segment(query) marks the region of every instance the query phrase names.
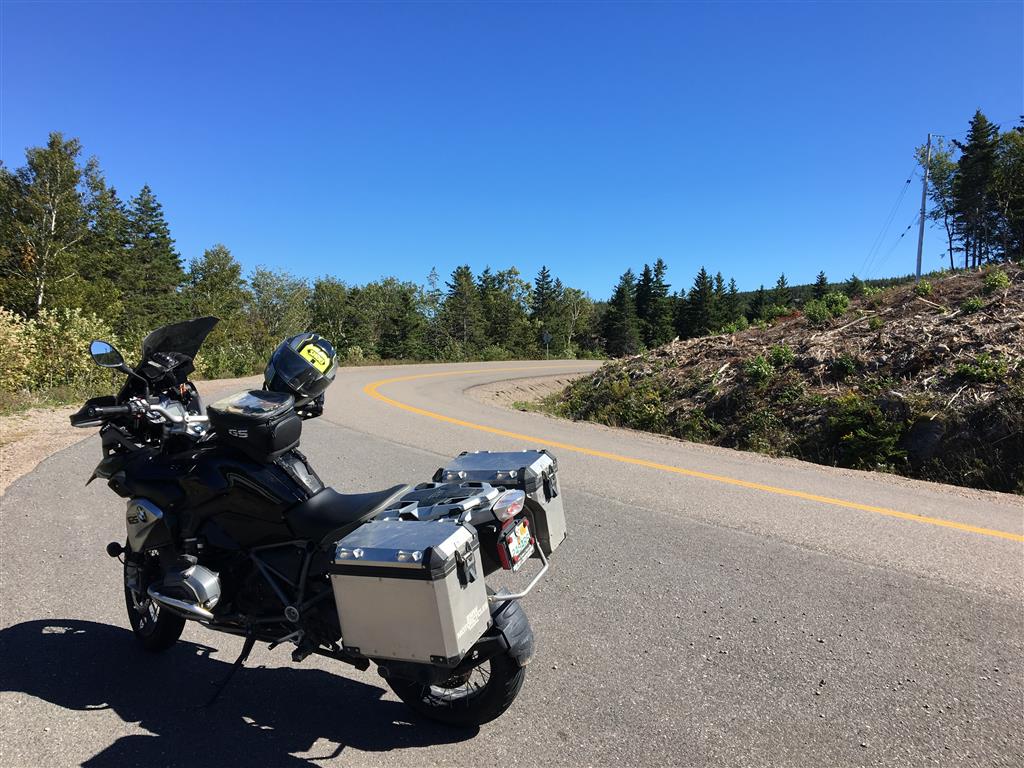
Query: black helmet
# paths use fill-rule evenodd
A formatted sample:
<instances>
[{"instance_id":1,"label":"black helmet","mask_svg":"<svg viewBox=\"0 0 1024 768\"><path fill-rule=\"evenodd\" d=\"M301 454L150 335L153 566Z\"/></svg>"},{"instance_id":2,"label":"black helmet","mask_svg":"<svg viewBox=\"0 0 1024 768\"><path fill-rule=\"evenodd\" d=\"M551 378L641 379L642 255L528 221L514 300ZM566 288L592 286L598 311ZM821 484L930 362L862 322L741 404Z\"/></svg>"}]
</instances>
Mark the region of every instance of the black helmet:
<instances>
[{"instance_id":1,"label":"black helmet","mask_svg":"<svg viewBox=\"0 0 1024 768\"><path fill-rule=\"evenodd\" d=\"M332 344L315 333L304 333L284 340L272 354L264 375L265 380L264 387L268 390L293 394L297 406L321 395L335 378L337 367L336 353Z\"/></svg>"}]
</instances>

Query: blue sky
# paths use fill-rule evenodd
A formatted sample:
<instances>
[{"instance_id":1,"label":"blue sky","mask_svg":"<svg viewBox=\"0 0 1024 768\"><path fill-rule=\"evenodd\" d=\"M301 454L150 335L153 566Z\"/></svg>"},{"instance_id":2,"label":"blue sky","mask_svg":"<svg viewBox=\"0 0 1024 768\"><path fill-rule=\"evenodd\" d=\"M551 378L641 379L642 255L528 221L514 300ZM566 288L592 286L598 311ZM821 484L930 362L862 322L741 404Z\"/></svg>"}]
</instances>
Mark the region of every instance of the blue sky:
<instances>
[{"instance_id":1,"label":"blue sky","mask_svg":"<svg viewBox=\"0 0 1024 768\"><path fill-rule=\"evenodd\" d=\"M604 299L623 269L664 258L674 287L686 287L701 264L735 277L743 290L772 282L783 269L792 282L809 282L820 268L838 280L863 269L865 259L913 165L913 149L930 132L962 134L976 107L1006 127L1024 111L1024 3L716 4L650 3L243 4L1 3L0 11L0 159L9 166L21 166L25 146L42 144L51 129L79 137L124 197L148 182L161 200L185 261L222 241L247 268L260 264L309 276L330 273L357 284L387 274L421 282L433 265L445 276L456 264L516 266L529 278L545 263L566 282ZM871 276L911 272L916 246L914 231L892 248L919 203L918 181L901 202ZM941 266L942 236L933 231L926 242L926 268Z\"/></svg>"}]
</instances>

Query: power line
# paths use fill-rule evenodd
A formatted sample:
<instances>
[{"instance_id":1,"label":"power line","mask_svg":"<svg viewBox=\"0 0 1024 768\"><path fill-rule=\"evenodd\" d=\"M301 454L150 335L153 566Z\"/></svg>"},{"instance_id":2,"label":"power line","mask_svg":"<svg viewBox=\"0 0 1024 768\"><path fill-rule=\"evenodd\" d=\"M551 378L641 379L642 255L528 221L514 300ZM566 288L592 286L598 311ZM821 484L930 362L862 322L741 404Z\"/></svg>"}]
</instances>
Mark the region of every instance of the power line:
<instances>
[{"instance_id":1,"label":"power line","mask_svg":"<svg viewBox=\"0 0 1024 768\"><path fill-rule=\"evenodd\" d=\"M872 263L877 256L878 252L899 209L916 174L916 164L911 169L903 185L878 234L875 238L862 264L859 274L866 274L871 267Z\"/></svg>"},{"instance_id":2,"label":"power line","mask_svg":"<svg viewBox=\"0 0 1024 768\"><path fill-rule=\"evenodd\" d=\"M885 264L902 240L913 227L920 220L920 213L916 213L913 219L895 240L886 253L878 262L875 266L875 268L879 269Z\"/></svg>"}]
</instances>

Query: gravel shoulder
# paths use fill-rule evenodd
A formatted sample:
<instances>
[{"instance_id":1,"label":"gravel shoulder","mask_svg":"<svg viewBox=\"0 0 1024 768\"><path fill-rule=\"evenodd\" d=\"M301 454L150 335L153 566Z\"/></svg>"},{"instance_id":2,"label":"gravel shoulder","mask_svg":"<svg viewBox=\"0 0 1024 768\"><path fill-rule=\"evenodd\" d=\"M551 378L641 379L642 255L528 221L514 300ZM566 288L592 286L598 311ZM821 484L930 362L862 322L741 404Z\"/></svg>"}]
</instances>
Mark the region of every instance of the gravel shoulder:
<instances>
[{"instance_id":1,"label":"gravel shoulder","mask_svg":"<svg viewBox=\"0 0 1024 768\"><path fill-rule=\"evenodd\" d=\"M88 437L92 431L71 428L68 417L78 409L74 405L58 408L37 408L18 414L0 417L0 495L4 494L12 483L35 468L45 458Z\"/></svg>"},{"instance_id":2,"label":"gravel shoulder","mask_svg":"<svg viewBox=\"0 0 1024 768\"><path fill-rule=\"evenodd\" d=\"M508 408L516 408L516 403L536 403L547 396L564 389L567 385L587 374L584 372L575 374L561 374L522 378L485 384L467 388L466 394L483 403L493 404Z\"/></svg>"}]
</instances>

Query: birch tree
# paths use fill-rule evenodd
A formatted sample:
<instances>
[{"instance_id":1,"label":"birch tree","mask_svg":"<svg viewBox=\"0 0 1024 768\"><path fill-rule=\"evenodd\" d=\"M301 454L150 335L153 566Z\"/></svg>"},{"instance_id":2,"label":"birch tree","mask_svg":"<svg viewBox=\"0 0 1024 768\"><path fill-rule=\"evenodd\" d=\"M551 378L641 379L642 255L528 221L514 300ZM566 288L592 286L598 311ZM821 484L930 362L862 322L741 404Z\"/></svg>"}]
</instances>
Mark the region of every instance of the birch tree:
<instances>
[{"instance_id":1,"label":"birch tree","mask_svg":"<svg viewBox=\"0 0 1024 768\"><path fill-rule=\"evenodd\" d=\"M88 233L85 179L98 171L95 159L89 159L83 168L78 165L82 147L78 139L65 139L60 132L52 132L45 147L33 147L26 150L26 165L13 172L0 168L0 273L9 285L5 298L15 308L35 315L45 307L54 282L76 277L74 248Z\"/></svg>"}]
</instances>

